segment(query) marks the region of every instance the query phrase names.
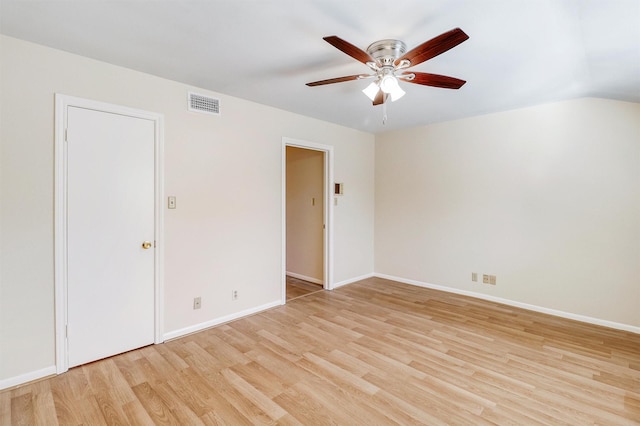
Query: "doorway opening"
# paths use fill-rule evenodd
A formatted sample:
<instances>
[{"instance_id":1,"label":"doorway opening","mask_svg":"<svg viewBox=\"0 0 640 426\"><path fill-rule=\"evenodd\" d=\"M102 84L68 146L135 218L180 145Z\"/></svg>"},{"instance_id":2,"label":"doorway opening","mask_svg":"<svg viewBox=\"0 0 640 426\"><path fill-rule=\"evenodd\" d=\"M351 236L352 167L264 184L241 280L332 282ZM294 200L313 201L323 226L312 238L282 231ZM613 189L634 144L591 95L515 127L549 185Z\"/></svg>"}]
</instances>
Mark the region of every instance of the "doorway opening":
<instances>
[{"instance_id":1,"label":"doorway opening","mask_svg":"<svg viewBox=\"0 0 640 426\"><path fill-rule=\"evenodd\" d=\"M332 272L332 222L331 183L333 179L332 161L333 157L333 147L305 141L283 138L282 217L283 242L282 261L282 303L318 290L331 290L333 285Z\"/></svg>"}]
</instances>

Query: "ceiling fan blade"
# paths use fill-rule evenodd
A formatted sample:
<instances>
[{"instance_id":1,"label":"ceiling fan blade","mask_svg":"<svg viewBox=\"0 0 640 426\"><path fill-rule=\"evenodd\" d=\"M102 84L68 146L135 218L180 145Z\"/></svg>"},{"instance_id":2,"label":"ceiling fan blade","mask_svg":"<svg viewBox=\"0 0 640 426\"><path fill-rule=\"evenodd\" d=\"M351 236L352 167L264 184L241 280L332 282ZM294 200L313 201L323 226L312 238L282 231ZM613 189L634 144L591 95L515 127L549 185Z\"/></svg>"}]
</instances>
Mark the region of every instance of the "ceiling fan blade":
<instances>
[{"instance_id":1,"label":"ceiling fan blade","mask_svg":"<svg viewBox=\"0 0 640 426\"><path fill-rule=\"evenodd\" d=\"M336 36L329 36L322 38L326 41L338 49L355 59L365 64L368 62L375 62L375 60L367 53L359 48L344 40Z\"/></svg>"},{"instance_id":2,"label":"ceiling fan blade","mask_svg":"<svg viewBox=\"0 0 640 426\"><path fill-rule=\"evenodd\" d=\"M401 81L405 81L411 83L435 87L453 89L458 89L467 82L466 81L452 77L442 75L418 72L411 72L416 76L412 79L401 79Z\"/></svg>"},{"instance_id":3,"label":"ceiling fan blade","mask_svg":"<svg viewBox=\"0 0 640 426\"><path fill-rule=\"evenodd\" d=\"M441 54L447 51L468 39L470 37L459 28L455 28L421 44L403 55L394 62L398 65L402 60L406 60L410 61L410 66L414 66Z\"/></svg>"},{"instance_id":4,"label":"ceiling fan blade","mask_svg":"<svg viewBox=\"0 0 640 426\"><path fill-rule=\"evenodd\" d=\"M374 106L379 105L385 103L388 97L388 94L385 93L381 90L379 90L376 95L376 96L373 101L373 104Z\"/></svg>"},{"instance_id":5,"label":"ceiling fan blade","mask_svg":"<svg viewBox=\"0 0 640 426\"><path fill-rule=\"evenodd\" d=\"M329 84L342 82L356 80L362 77L360 76L362 75L353 75L349 76L346 76L318 81L307 83L305 84L310 87Z\"/></svg>"}]
</instances>

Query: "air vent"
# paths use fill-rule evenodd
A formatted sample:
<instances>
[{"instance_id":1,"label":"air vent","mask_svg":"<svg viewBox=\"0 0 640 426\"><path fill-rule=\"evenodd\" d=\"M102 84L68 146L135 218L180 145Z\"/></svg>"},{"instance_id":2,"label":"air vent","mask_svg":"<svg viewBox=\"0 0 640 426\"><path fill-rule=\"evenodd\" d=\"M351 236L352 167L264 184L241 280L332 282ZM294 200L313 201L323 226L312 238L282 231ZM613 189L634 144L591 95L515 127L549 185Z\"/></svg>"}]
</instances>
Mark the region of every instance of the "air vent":
<instances>
[{"instance_id":1,"label":"air vent","mask_svg":"<svg viewBox=\"0 0 640 426\"><path fill-rule=\"evenodd\" d=\"M204 113L216 115L220 115L220 100L218 99L203 95L189 92L188 101L188 110L191 111Z\"/></svg>"}]
</instances>

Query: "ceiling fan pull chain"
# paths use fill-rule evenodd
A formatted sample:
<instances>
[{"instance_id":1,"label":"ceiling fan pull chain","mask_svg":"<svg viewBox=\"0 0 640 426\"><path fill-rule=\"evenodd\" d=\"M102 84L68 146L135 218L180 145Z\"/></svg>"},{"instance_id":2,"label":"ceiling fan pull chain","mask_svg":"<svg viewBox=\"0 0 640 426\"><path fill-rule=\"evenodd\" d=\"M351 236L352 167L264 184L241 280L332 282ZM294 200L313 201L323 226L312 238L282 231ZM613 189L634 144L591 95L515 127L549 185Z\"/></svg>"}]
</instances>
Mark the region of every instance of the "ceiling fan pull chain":
<instances>
[{"instance_id":1,"label":"ceiling fan pull chain","mask_svg":"<svg viewBox=\"0 0 640 426\"><path fill-rule=\"evenodd\" d=\"M382 104L383 108L383 112L382 123L384 125L386 125L387 119L387 104L386 102Z\"/></svg>"}]
</instances>

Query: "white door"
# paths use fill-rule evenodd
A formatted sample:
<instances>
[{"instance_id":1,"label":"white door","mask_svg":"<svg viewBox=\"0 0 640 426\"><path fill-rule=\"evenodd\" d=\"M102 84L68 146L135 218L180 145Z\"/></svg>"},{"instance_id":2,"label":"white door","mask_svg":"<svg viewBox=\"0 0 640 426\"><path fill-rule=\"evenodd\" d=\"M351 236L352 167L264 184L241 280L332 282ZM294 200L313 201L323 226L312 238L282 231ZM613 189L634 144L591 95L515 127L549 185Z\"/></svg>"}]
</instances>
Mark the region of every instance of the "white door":
<instances>
[{"instance_id":1,"label":"white door","mask_svg":"<svg viewBox=\"0 0 640 426\"><path fill-rule=\"evenodd\" d=\"M154 343L154 292L154 122L150 120L78 107L68 106L67 115L67 321L68 366L72 367Z\"/></svg>"}]
</instances>

